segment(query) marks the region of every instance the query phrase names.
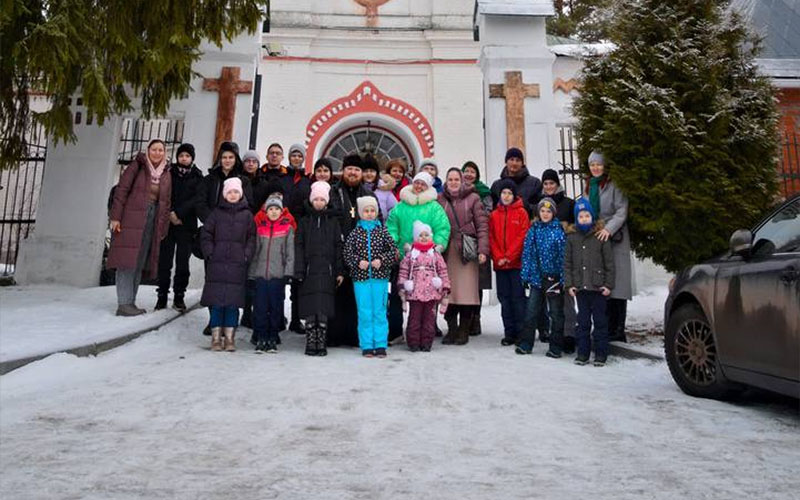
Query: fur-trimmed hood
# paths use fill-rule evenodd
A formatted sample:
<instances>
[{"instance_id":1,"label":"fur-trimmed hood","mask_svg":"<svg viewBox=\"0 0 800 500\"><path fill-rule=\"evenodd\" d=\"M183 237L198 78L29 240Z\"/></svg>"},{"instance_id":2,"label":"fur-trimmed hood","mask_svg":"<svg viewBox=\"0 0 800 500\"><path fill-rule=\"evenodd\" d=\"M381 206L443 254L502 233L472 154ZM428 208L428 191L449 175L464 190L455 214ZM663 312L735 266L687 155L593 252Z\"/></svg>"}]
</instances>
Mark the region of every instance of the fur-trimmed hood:
<instances>
[{"instance_id":1,"label":"fur-trimmed hood","mask_svg":"<svg viewBox=\"0 0 800 500\"><path fill-rule=\"evenodd\" d=\"M430 187L418 195L414 194L413 189L413 184L411 184L401 189L400 194L400 201L413 206L426 204L437 200L438 194L434 187Z\"/></svg>"},{"instance_id":2,"label":"fur-trimmed hood","mask_svg":"<svg viewBox=\"0 0 800 500\"><path fill-rule=\"evenodd\" d=\"M598 220L594 222L592 227L588 233L595 233L605 228L605 224L602 219L598 219ZM578 232L578 230L575 224L562 223L562 225L566 234L570 234Z\"/></svg>"}]
</instances>

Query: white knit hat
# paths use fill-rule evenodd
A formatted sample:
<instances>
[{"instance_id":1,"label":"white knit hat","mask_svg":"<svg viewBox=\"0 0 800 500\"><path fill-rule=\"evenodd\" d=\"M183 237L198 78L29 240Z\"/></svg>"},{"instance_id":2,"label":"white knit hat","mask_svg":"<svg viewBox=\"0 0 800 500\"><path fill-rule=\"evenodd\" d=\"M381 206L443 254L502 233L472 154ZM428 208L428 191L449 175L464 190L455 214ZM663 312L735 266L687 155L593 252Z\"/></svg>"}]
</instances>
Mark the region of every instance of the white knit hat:
<instances>
[{"instance_id":1,"label":"white knit hat","mask_svg":"<svg viewBox=\"0 0 800 500\"><path fill-rule=\"evenodd\" d=\"M433 234L431 226L422 222L418 220L413 223L413 238L415 242L418 240L419 236L422 232L427 232L433 239Z\"/></svg>"},{"instance_id":2,"label":"white knit hat","mask_svg":"<svg viewBox=\"0 0 800 500\"><path fill-rule=\"evenodd\" d=\"M434 181L431 175L425 171L421 171L414 176L413 181L414 182L420 181L426 184L427 187L430 188L432 187Z\"/></svg>"},{"instance_id":3,"label":"white knit hat","mask_svg":"<svg viewBox=\"0 0 800 500\"><path fill-rule=\"evenodd\" d=\"M363 217L363 213L364 209L371 206L378 212L378 202L376 198L372 196L363 196L356 199L359 217Z\"/></svg>"}]
</instances>

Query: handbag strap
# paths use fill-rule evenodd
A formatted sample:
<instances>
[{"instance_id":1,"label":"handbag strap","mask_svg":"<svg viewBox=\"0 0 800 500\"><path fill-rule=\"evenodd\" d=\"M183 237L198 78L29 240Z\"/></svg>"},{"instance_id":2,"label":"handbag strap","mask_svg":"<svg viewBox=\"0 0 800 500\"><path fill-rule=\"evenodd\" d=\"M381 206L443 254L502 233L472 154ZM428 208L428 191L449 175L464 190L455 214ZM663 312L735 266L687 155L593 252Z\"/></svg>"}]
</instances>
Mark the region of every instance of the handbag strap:
<instances>
[{"instance_id":1,"label":"handbag strap","mask_svg":"<svg viewBox=\"0 0 800 500\"><path fill-rule=\"evenodd\" d=\"M457 211L454 206L451 199L445 195L445 197L447 200L453 212L454 217L457 225L458 232L463 234L463 232L461 229L461 225L457 215Z\"/></svg>"}]
</instances>

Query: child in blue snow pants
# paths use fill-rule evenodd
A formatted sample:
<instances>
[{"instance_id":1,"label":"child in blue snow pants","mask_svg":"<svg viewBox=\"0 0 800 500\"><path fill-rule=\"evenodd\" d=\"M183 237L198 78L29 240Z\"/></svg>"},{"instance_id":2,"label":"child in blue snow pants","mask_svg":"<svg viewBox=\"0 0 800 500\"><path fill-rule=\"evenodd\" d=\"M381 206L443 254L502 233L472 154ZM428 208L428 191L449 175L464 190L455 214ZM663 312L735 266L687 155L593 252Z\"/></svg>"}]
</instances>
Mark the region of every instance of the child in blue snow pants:
<instances>
[{"instance_id":1,"label":"child in blue snow pants","mask_svg":"<svg viewBox=\"0 0 800 500\"><path fill-rule=\"evenodd\" d=\"M388 294L388 287L391 271L396 259L396 253L394 241L378 217L378 200L373 196L365 196L357 198L357 206L360 219L345 241L343 257L353 283L357 306L359 343L363 356L385 358L388 341L389 324L387 316Z\"/></svg>"}]
</instances>

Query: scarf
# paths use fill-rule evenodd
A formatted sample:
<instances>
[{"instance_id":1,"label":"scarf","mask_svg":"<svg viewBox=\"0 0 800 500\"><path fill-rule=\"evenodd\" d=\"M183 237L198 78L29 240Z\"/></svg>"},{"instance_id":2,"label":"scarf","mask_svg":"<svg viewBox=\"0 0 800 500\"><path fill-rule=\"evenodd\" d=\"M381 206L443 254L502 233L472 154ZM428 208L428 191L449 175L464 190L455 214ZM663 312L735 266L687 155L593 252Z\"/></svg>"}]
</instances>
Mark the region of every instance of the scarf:
<instances>
[{"instance_id":1,"label":"scarf","mask_svg":"<svg viewBox=\"0 0 800 500\"><path fill-rule=\"evenodd\" d=\"M417 250L423 253L428 251L434 247L434 243L435 242L431 241L427 243L414 242L412 246L412 248Z\"/></svg>"},{"instance_id":2,"label":"scarf","mask_svg":"<svg viewBox=\"0 0 800 500\"><path fill-rule=\"evenodd\" d=\"M596 215L600 213L600 197L599 193L600 189L600 185L605 181L605 175L597 177L592 177L589 182L589 197L590 203Z\"/></svg>"},{"instance_id":3,"label":"scarf","mask_svg":"<svg viewBox=\"0 0 800 500\"><path fill-rule=\"evenodd\" d=\"M368 232L372 231L372 230L381 225L379 219L370 220L366 220L360 219L357 224Z\"/></svg>"},{"instance_id":4,"label":"scarf","mask_svg":"<svg viewBox=\"0 0 800 500\"><path fill-rule=\"evenodd\" d=\"M150 173L151 179L151 183L155 185L160 185L160 178L164 171L166 167L166 157L161 161L157 167L153 166L148 156L145 153L146 162Z\"/></svg>"},{"instance_id":5,"label":"scarf","mask_svg":"<svg viewBox=\"0 0 800 500\"><path fill-rule=\"evenodd\" d=\"M592 229L594 225L594 221L593 220L587 224L581 224L576 221L575 225L578 230L583 233L587 233L588 232Z\"/></svg>"},{"instance_id":6,"label":"scarf","mask_svg":"<svg viewBox=\"0 0 800 500\"><path fill-rule=\"evenodd\" d=\"M491 194L490 188L484 183L477 178L473 185L473 186L480 198L483 199Z\"/></svg>"}]
</instances>

